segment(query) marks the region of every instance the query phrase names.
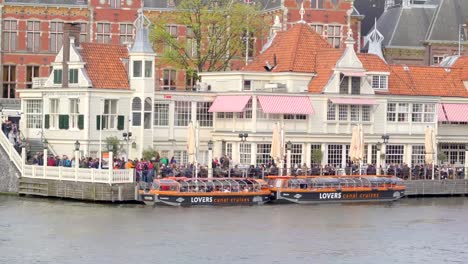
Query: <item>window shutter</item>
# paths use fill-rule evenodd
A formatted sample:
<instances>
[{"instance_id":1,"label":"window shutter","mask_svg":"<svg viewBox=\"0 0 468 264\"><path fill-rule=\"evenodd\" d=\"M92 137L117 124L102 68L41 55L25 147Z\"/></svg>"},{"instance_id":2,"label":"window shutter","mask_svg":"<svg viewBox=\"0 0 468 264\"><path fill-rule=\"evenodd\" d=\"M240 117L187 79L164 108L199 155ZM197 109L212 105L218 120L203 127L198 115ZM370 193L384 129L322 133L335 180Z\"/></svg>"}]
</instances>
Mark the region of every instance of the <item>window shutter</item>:
<instances>
[{"instance_id":1,"label":"window shutter","mask_svg":"<svg viewBox=\"0 0 468 264\"><path fill-rule=\"evenodd\" d=\"M96 126L97 130L101 130L101 123L100 120L101 122L100 115L97 115L96 118Z\"/></svg>"},{"instance_id":2,"label":"window shutter","mask_svg":"<svg viewBox=\"0 0 468 264\"><path fill-rule=\"evenodd\" d=\"M85 129L84 128L84 115L78 115L78 128L81 130Z\"/></svg>"},{"instance_id":3,"label":"window shutter","mask_svg":"<svg viewBox=\"0 0 468 264\"><path fill-rule=\"evenodd\" d=\"M63 116L61 115L59 115L59 129L63 129Z\"/></svg>"},{"instance_id":4,"label":"window shutter","mask_svg":"<svg viewBox=\"0 0 468 264\"><path fill-rule=\"evenodd\" d=\"M118 116L118 120L117 127L118 130L124 130L124 123L125 117L123 116Z\"/></svg>"},{"instance_id":5,"label":"window shutter","mask_svg":"<svg viewBox=\"0 0 468 264\"><path fill-rule=\"evenodd\" d=\"M44 127L45 129L49 129L50 125L50 118L49 114L46 114L45 116L44 123Z\"/></svg>"},{"instance_id":6,"label":"window shutter","mask_svg":"<svg viewBox=\"0 0 468 264\"><path fill-rule=\"evenodd\" d=\"M69 129L69 117L68 115L64 115L62 116L63 122L63 129Z\"/></svg>"}]
</instances>

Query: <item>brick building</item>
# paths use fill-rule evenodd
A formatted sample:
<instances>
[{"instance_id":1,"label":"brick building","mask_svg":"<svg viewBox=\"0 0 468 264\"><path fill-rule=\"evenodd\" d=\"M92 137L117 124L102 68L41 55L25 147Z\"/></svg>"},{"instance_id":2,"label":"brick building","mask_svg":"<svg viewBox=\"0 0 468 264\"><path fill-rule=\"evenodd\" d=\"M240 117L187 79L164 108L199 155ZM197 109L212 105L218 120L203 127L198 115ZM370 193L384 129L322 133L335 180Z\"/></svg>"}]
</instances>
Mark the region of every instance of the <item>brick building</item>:
<instances>
[{"instance_id":1,"label":"brick building","mask_svg":"<svg viewBox=\"0 0 468 264\"><path fill-rule=\"evenodd\" d=\"M33 77L44 77L49 75L51 69L50 65L62 45L63 29L64 22L78 23L81 29L80 42L90 42L120 44L129 44L135 35L133 23L137 15L137 11L142 5L141 0L41 0L37 1L23 0L0 0L0 23L2 35L0 39L1 93L1 98L13 98L17 95L16 89L32 88ZM283 30L289 27L300 19L299 11L302 3L305 10L304 20L335 47L341 47L347 32L346 13L352 5L347 1L339 0L286 0L282 1L274 0L262 0L250 1L242 0L247 3L260 4L264 22L270 26L278 15ZM171 89L184 90L191 87L193 83L186 80L185 70L170 68L155 62L156 89ZM175 10L174 0L145 0L144 5L145 15L151 19L155 19L159 16ZM246 61L245 56L240 56L233 61L231 69L239 69L252 59L267 42L269 33L257 31L251 40L254 44L249 52ZM360 39L360 23L362 16L355 9L352 15L355 39ZM186 28L182 25L173 25L170 30L175 30L177 37L185 38Z\"/></svg>"}]
</instances>

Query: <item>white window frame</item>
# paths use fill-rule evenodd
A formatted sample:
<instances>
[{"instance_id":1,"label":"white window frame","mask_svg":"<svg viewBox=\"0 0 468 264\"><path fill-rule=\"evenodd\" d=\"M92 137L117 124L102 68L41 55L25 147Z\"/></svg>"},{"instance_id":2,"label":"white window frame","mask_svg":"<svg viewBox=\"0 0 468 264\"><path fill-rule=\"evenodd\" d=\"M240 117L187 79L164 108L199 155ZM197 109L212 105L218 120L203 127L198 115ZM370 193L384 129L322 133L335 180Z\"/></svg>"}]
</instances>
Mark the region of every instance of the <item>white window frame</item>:
<instances>
[{"instance_id":1,"label":"white window frame","mask_svg":"<svg viewBox=\"0 0 468 264\"><path fill-rule=\"evenodd\" d=\"M10 19L6 19L3 21L2 36L2 46L1 48L5 51L14 51L17 49L18 41L18 21L16 20Z\"/></svg>"},{"instance_id":2,"label":"white window frame","mask_svg":"<svg viewBox=\"0 0 468 264\"><path fill-rule=\"evenodd\" d=\"M192 119L192 109L191 102L189 101L175 101L174 104L174 126L177 127L183 127L188 126L188 125Z\"/></svg>"},{"instance_id":3,"label":"white window frame","mask_svg":"<svg viewBox=\"0 0 468 264\"><path fill-rule=\"evenodd\" d=\"M51 98L49 101L49 129L59 129L59 124L60 106L60 99L58 98Z\"/></svg>"},{"instance_id":4,"label":"white window frame","mask_svg":"<svg viewBox=\"0 0 468 264\"><path fill-rule=\"evenodd\" d=\"M134 28L133 24L129 23L121 23L119 26L119 40L120 44L124 44L131 43L133 42L134 34Z\"/></svg>"},{"instance_id":5,"label":"white window frame","mask_svg":"<svg viewBox=\"0 0 468 264\"><path fill-rule=\"evenodd\" d=\"M405 146L403 145L393 144L391 145L386 145L385 154L385 160L386 164L403 164L404 160Z\"/></svg>"},{"instance_id":6,"label":"white window frame","mask_svg":"<svg viewBox=\"0 0 468 264\"><path fill-rule=\"evenodd\" d=\"M96 42L99 43L111 43L112 39L111 32L112 32L111 27L111 23L107 22L99 22L97 23L96 24Z\"/></svg>"},{"instance_id":7,"label":"white window frame","mask_svg":"<svg viewBox=\"0 0 468 264\"><path fill-rule=\"evenodd\" d=\"M42 128L42 124L43 120L42 110L43 106L42 107L43 101L41 100L25 100L26 104L26 109L25 107L26 115L26 127L32 129L38 129Z\"/></svg>"},{"instance_id":8,"label":"white window frame","mask_svg":"<svg viewBox=\"0 0 468 264\"><path fill-rule=\"evenodd\" d=\"M197 102L196 105L197 109L196 110L196 119L199 123L200 127L213 127L213 113L209 111L210 106L211 108L212 102Z\"/></svg>"},{"instance_id":9,"label":"white window frame","mask_svg":"<svg viewBox=\"0 0 468 264\"><path fill-rule=\"evenodd\" d=\"M262 144L257 144L256 163L259 164L268 164L272 159L270 155L271 151L271 143L260 143Z\"/></svg>"},{"instance_id":10,"label":"white window frame","mask_svg":"<svg viewBox=\"0 0 468 264\"><path fill-rule=\"evenodd\" d=\"M166 103L156 102L154 106L154 126L161 127L165 127L169 126L169 104Z\"/></svg>"},{"instance_id":11,"label":"white window frame","mask_svg":"<svg viewBox=\"0 0 468 264\"><path fill-rule=\"evenodd\" d=\"M425 164L425 146L423 145L413 145L412 148L411 162L412 166L420 164Z\"/></svg>"},{"instance_id":12,"label":"white window frame","mask_svg":"<svg viewBox=\"0 0 468 264\"><path fill-rule=\"evenodd\" d=\"M387 90L388 88L388 76L386 75L372 75L372 79L371 84L373 89L382 90Z\"/></svg>"},{"instance_id":13,"label":"white window frame","mask_svg":"<svg viewBox=\"0 0 468 264\"><path fill-rule=\"evenodd\" d=\"M49 40L50 38L49 46L49 50L52 52L57 52L61 49L63 41L63 30L64 22L62 21L51 21L49 24Z\"/></svg>"},{"instance_id":14,"label":"white window frame","mask_svg":"<svg viewBox=\"0 0 468 264\"><path fill-rule=\"evenodd\" d=\"M80 100L77 98L71 98L70 97L69 102L70 110L69 108L70 129L78 129L79 108Z\"/></svg>"},{"instance_id":15,"label":"white window frame","mask_svg":"<svg viewBox=\"0 0 468 264\"><path fill-rule=\"evenodd\" d=\"M41 34L41 30L40 28L41 24L40 21L34 20L29 20L28 22L27 20L27 25L26 32L27 30L26 41L26 47L27 51L32 52L39 52L41 48L40 45Z\"/></svg>"},{"instance_id":16,"label":"white window frame","mask_svg":"<svg viewBox=\"0 0 468 264\"><path fill-rule=\"evenodd\" d=\"M104 102L104 109L102 119L103 124L101 124L103 130L113 130L117 129L117 125L118 101L117 99L105 99Z\"/></svg>"},{"instance_id":17,"label":"white window frame","mask_svg":"<svg viewBox=\"0 0 468 264\"><path fill-rule=\"evenodd\" d=\"M252 156L251 149L251 143L240 143L239 146L239 158L240 164L245 165L251 165L251 154Z\"/></svg>"},{"instance_id":18,"label":"white window frame","mask_svg":"<svg viewBox=\"0 0 468 264\"><path fill-rule=\"evenodd\" d=\"M330 25L330 23L327 27L327 39L330 45L335 48L339 48L341 47L342 31L342 27L343 26L334 24ZM331 32L330 30L331 28Z\"/></svg>"}]
</instances>

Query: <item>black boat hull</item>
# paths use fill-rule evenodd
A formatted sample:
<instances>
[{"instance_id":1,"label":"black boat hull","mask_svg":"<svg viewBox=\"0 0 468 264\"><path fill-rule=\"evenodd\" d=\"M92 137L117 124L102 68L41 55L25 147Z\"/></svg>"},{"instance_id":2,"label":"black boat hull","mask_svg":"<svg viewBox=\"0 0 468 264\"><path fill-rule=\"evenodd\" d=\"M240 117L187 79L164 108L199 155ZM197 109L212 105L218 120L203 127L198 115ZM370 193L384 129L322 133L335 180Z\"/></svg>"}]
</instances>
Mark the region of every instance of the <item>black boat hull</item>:
<instances>
[{"instance_id":1,"label":"black boat hull","mask_svg":"<svg viewBox=\"0 0 468 264\"><path fill-rule=\"evenodd\" d=\"M207 195L199 196L176 195L154 194L140 194L141 199L145 204L150 205L159 204L163 205L178 206L196 206L200 205L219 206L253 205L261 205L270 201L271 199L271 194L241 195L215 195L211 196Z\"/></svg>"},{"instance_id":2,"label":"black boat hull","mask_svg":"<svg viewBox=\"0 0 468 264\"><path fill-rule=\"evenodd\" d=\"M272 193L272 201L276 203L296 203L300 204L317 203L332 203L355 202L367 202L390 201L398 200L405 195L404 190L388 190L382 191L376 190L374 191L367 191L345 192L305 192L283 191L277 191Z\"/></svg>"}]
</instances>

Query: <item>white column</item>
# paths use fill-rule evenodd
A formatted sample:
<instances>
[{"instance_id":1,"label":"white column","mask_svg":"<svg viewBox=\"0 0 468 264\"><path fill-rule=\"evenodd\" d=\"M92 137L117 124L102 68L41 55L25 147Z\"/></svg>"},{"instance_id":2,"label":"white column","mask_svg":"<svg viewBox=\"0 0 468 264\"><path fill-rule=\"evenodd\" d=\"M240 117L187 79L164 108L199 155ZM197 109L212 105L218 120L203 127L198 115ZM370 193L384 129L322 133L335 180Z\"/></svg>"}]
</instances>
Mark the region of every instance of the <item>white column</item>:
<instances>
[{"instance_id":1,"label":"white column","mask_svg":"<svg viewBox=\"0 0 468 264\"><path fill-rule=\"evenodd\" d=\"M112 151L110 151L109 154L109 162L108 166L109 176L109 184L112 184L113 180L112 178L113 170L113 160L114 156Z\"/></svg>"},{"instance_id":2,"label":"white column","mask_svg":"<svg viewBox=\"0 0 468 264\"><path fill-rule=\"evenodd\" d=\"M366 152L368 164L372 164L372 152L373 144L368 144L367 153Z\"/></svg>"},{"instance_id":3,"label":"white column","mask_svg":"<svg viewBox=\"0 0 468 264\"><path fill-rule=\"evenodd\" d=\"M309 168L311 168L311 143L306 143L304 144L305 148L305 153L304 157L306 159L302 162L307 164L305 165Z\"/></svg>"},{"instance_id":4,"label":"white column","mask_svg":"<svg viewBox=\"0 0 468 264\"><path fill-rule=\"evenodd\" d=\"M212 178L213 176L212 159L213 161L213 151L214 150L210 149L208 151L208 178Z\"/></svg>"},{"instance_id":5,"label":"white column","mask_svg":"<svg viewBox=\"0 0 468 264\"><path fill-rule=\"evenodd\" d=\"M47 156L48 158L48 153L47 148L44 148L43 157L43 175L44 179L46 177L47 167L48 160Z\"/></svg>"},{"instance_id":6,"label":"white column","mask_svg":"<svg viewBox=\"0 0 468 264\"><path fill-rule=\"evenodd\" d=\"M289 148L287 151L287 174L290 175L291 175L291 151Z\"/></svg>"},{"instance_id":7,"label":"white column","mask_svg":"<svg viewBox=\"0 0 468 264\"><path fill-rule=\"evenodd\" d=\"M253 143L250 143L251 147L251 158L250 165L256 165L256 160L257 148L257 144Z\"/></svg>"},{"instance_id":8,"label":"white column","mask_svg":"<svg viewBox=\"0 0 468 264\"><path fill-rule=\"evenodd\" d=\"M405 157L404 161L411 169L412 163L412 151L413 153L412 148L413 146L411 144L407 144L404 149Z\"/></svg>"}]
</instances>

